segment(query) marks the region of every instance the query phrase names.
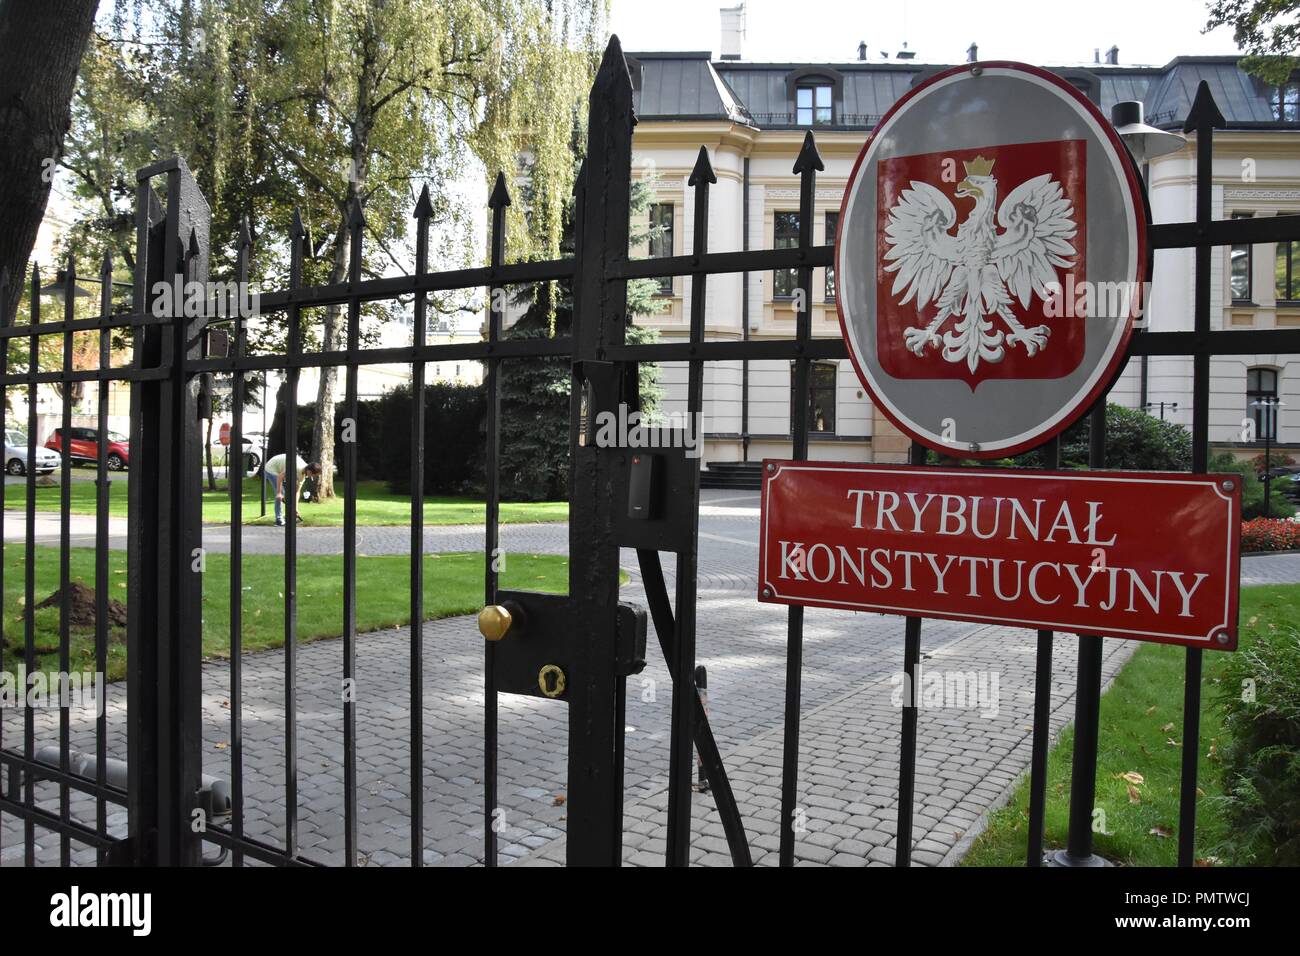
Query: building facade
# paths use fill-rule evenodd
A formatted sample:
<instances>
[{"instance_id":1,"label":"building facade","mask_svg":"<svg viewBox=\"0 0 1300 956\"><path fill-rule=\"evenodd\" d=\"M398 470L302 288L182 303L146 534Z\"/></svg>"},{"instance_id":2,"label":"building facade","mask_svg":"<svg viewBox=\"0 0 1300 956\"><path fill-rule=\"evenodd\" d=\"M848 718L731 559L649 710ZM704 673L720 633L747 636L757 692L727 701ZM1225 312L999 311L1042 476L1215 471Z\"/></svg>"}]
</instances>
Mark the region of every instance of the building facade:
<instances>
[{"instance_id":1,"label":"building facade","mask_svg":"<svg viewBox=\"0 0 1300 956\"><path fill-rule=\"evenodd\" d=\"M707 147L718 179L710 194L709 252L791 246L798 238L798 180L791 170L806 130L813 128L826 169L817 175L813 242L833 242L844 188L866 136L892 104L922 79L946 67L909 62L753 63L741 60L724 12L724 59L705 53L628 53L638 121L634 134L633 176L648 180L654 199L648 215L662 237L636 255L686 255L692 253L692 200L687 181L701 143ZM1050 67L1089 95L1107 116L1116 101L1139 100L1151 125L1178 131L1200 80L1208 82L1228 126L1215 137L1215 216L1263 216L1300 213L1300 82L1267 86L1239 69L1236 57L1182 57L1160 68L1119 65L1117 48L1099 62L1080 67ZM792 415L808 415L812 458L903 461L908 441L871 403L848 361L816 363L807 396L793 396L788 363L753 361L706 365L704 423L706 464L789 454ZM1253 355L1216 358L1213 364L1211 442L1242 455L1255 455L1267 432L1278 447L1300 449L1300 356ZM1212 291L1213 325L1225 329L1300 325L1300 242L1222 249ZM710 277L706 297L707 339L791 337L795 321L795 274L781 271ZM1115 400L1191 427L1191 358L1154 358L1129 362L1111 396ZM1178 249L1157 254L1147 321L1154 331L1192 328L1193 251ZM1155 222L1194 220L1194 139L1182 150L1153 160L1145 170ZM657 328L664 340L687 337L691 278L679 277L661 284L661 313L638 322ZM839 336L833 269L817 269L810 289L813 337ZM685 366L664 366L665 411L685 410ZM1276 414L1254 403L1273 399L1283 402Z\"/></svg>"}]
</instances>

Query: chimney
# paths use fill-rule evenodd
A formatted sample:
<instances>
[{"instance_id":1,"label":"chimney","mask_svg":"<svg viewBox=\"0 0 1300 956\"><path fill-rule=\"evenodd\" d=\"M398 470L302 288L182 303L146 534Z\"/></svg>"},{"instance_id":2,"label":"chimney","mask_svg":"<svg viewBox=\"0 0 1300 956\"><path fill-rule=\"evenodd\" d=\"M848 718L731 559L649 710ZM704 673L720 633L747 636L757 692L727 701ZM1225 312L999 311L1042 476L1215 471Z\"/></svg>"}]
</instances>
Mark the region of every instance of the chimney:
<instances>
[{"instance_id":1,"label":"chimney","mask_svg":"<svg viewBox=\"0 0 1300 956\"><path fill-rule=\"evenodd\" d=\"M743 2L732 8L720 8L721 26L721 47L720 58L724 60L741 60L742 42L745 35L745 6Z\"/></svg>"},{"instance_id":2,"label":"chimney","mask_svg":"<svg viewBox=\"0 0 1300 956\"><path fill-rule=\"evenodd\" d=\"M1100 48L1094 48L1094 64L1101 64L1100 53Z\"/></svg>"},{"instance_id":3,"label":"chimney","mask_svg":"<svg viewBox=\"0 0 1300 956\"><path fill-rule=\"evenodd\" d=\"M868 48L865 41L861 41L858 46L858 61L867 61Z\"/></svg>"},{"instance_id":4,"label":"chimney","mask_svg":"<svg viewBox=\"0 0 1300 956\"><path fill-rule=\"evenodd\" d=\"M1119 49L1117 45L1113 45L1106 53L1106 64L1111 65L1118 65Z\"/></svg>"},{"instance_id":5,"label":"chimney","mask_svg":"<svg viewBox=\"0 0 1300 956\"><path fill-rule=\"evenodd\" d=\"M972 42L967 51L967 62L973 63L978 61L978 48L976 43Z\"/></svg>"}]
</instances>

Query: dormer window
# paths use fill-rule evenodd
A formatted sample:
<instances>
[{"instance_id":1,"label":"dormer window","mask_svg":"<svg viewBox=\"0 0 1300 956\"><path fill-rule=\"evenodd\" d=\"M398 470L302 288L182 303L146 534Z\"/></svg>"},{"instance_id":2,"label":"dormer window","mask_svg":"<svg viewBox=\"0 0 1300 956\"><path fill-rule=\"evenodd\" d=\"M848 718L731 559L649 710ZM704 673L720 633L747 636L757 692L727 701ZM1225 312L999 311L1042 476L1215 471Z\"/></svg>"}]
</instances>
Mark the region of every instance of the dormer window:
<instances>
[{"instance_id":1,"label":"dormer window","mask_svg":"<svg viewBox=\"0 0 1300 956\"><path fill-rule=\"evenodd\" d=\"M828 82L811 81L799 85L796 89L796 123L800 126L812 126L831 125L833 121L833 86Z\"/></svg>"},{"instance_id":2,"label":"dormer window","mask_svg":"<svg viewBox=\"0 0 1300 956\"><path fill-rule=\"evenodd\" d=\"M826 66L807 66L794 69L785 76L787 101L794 113L787 113L786 123L792 116L795 125L804 127L831 126L835 124L835 103L844 101L843 78L839 72Z\"/></svg>"}]
</instances>

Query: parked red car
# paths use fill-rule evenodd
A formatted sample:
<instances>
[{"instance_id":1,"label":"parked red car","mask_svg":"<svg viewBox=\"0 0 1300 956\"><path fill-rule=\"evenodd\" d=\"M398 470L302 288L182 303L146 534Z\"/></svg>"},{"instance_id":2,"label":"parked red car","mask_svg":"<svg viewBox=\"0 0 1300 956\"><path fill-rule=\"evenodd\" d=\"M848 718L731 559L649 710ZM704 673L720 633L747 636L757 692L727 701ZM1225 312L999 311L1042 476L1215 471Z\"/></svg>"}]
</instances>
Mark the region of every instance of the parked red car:
<instances>
[{"instance_id":1,"label":"parked red car","mask_svg":"<svg viewBox=\"0 0 1300 956\"><path fill-rule=\"evenodd\" d=\"M70 454L73 460L94 463L98 461L98 433L97 429L73 427L70 431ZM116 471L125 469L129 463L129 449L126 437L109 431L106 459L108 469ZM54 430L44 447L61 453L63 449L62 428Z\"/></svg>"}]
</instances>

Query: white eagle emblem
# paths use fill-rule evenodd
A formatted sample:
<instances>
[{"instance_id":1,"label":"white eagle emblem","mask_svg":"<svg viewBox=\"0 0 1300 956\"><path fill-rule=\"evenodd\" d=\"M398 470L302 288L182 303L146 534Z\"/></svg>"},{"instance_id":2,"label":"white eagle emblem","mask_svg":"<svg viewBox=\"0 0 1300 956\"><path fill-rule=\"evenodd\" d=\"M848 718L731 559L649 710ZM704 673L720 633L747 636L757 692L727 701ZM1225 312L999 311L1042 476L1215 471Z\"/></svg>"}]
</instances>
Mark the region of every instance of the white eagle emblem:
<instances>
[{"instance_id":1,"label":"white eagle emblem","mask_svg":"<svg viewBox=\"0 0 1300 956\"><path fill-rule=\"evenodd\" d=\"M918 313L932 300L937 302L938 313L924 328L908 327L904 330L904 345L919 357L929 346L941 347L944 360L965 363L973 374L981 361L1001 362L1007 348L1022 343L1030 357L1046 347L1050 329L1043 324L1025 328L1012 311L1013 294L1026 309L1033 293L1046 300L1048 283L1058 281L1057 268L1070 269L1076 250L1070 241L1076 234L1072 203L1050 173L1037 176L1012 189L999 207L997 203L998 182L992 174L993 161L979 156L964 164L966 176L957 186L956 196L975 199L974 208L953 237L949 231L958 219L953 203L940 190L926 182L913 180L890 211L885 233L888 246L886 272L897 272L891 295L907 289L901 305L914 299ZM959 320L940 335L940 329L951 315ZM1008 331L994 328L993 314L1000 318Z\"/></svg>"}]
</instances>

